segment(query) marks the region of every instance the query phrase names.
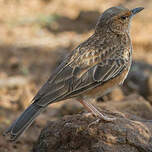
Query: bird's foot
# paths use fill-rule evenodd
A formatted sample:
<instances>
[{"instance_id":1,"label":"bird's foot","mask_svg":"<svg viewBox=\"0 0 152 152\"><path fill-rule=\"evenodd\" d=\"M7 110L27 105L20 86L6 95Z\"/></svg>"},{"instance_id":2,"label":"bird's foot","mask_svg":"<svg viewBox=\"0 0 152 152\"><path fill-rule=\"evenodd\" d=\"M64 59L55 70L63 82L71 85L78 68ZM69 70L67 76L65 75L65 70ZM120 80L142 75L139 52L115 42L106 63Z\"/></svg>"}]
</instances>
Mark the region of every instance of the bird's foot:
<instances>
[{"instance_id":1,"label":"bird's foot","mask_svg":"<svg viewBox=\"0 0 152 152\"><path fill-rule=\"evenodd\" d=\"M116 120L116 118L112 118L102 115L102 117L97 116L98 118L98 119L92 122L88 125L88 127L92 127L91 126L99 124L101 120L102 121L103 120L107 122L112 122Z\"/></svg>"},{"instance_id":2,"label":"bird's foot","mask_svg":"<svg viewBox=\"0 0 152 152\"><path fill-rule=\"evenodd\" d=\"M88 129L89 128L94 125L96 125L102 120L98 118L98 119L92 122L88 125Z\"/></svg>"},{"instance_id":3,"label":"bird's foot","mask_svg":"<svg viewBox=\"0 0 152 152\"><path fill-rule=\"evenodd\" d=\"M113 117L114 118L108 117L104 115L100 112L97 112L99 113L95 116L99 118L97 119L103 120L108 122L112 122L113 121L117 119Z\"/></svg>"}]
</instances>

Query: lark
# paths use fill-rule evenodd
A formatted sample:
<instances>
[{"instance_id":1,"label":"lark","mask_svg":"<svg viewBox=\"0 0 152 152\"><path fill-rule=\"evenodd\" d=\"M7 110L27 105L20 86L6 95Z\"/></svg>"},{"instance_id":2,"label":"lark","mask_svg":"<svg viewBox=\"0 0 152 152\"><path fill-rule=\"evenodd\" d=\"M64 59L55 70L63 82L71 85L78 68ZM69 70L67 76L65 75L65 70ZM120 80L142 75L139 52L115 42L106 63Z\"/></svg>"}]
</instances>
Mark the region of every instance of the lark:
<instances>
[{"instance_id":1,"label":"lark","mask_svg":"<svg viewBox=\"0 0 152 152\"><path fill-rule=\"evenodd\" d=\"M136 14L144 9L143 7L139 7L131 10L123 7L113 7L106 10L99 18L95 27L95 30L92 36L75 48L63 61L56 69L52 74L33 99L31 104L19 117L6 131L4 134L9 136L10 140L16 140L23 132L26 128L30 126L35 118L50 104L61 101L66 99L73 98L80 102L86 109L99 119L107 121L112 121L116 118L110 118L100 112L97 107L96 107L90 103L90 100L96 98L105 94L110 91L118 85L122 85L128 74L131 65L132 59L132 45L130 37L130 23L132 19Z\"/></svg>"}]
</instances>

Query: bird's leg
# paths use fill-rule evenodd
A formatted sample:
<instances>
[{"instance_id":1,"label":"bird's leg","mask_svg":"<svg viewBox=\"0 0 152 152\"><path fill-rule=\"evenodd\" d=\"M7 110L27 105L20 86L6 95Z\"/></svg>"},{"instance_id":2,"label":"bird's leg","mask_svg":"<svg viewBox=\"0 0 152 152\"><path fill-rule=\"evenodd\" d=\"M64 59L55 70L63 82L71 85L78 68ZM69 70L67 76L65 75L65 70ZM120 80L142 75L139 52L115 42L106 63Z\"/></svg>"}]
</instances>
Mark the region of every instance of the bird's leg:
<instances>
[{"instance_id":1,"label":"bird's leg","mask_svg":"<svg viewBox=\"0 0 152 152\"><path fill-rule=\"evenodd\" d=\"M78 100L85 108L95 116L99 118L97 121L99 122L99 119L101 119L105 121L112 121L116 119L117 118L110 118L106 116L105 116L94 106L86 101L82 100Z\"/></svg>"}]
</instances>

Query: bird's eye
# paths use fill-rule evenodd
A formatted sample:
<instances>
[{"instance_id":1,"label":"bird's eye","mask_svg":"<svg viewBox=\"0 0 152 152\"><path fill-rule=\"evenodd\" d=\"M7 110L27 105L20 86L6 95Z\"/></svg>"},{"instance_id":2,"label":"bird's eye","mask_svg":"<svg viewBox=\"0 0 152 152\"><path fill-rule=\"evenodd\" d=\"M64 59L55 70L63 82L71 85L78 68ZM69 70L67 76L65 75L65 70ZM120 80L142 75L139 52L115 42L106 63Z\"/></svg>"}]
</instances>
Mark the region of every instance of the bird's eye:
<instances>
[{"instance_id":1,"label":"bird's eye","mask_svg":"<svg viewBox=\"0 0 152 152\"><path fill-rule=\"evenodd\" d=\"M128 18L128 16L121 16L121 19L124 20Z\"/></svg>"}]
</instances>

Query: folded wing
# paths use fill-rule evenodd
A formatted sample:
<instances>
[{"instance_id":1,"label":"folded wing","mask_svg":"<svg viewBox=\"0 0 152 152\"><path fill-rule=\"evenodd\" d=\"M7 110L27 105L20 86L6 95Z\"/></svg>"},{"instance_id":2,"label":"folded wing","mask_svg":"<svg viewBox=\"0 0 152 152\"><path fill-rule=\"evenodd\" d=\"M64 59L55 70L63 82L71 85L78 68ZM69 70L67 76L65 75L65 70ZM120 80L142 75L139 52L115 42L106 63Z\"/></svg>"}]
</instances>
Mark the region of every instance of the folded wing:
<instances>
[{"instance_id":1,"label":"folded wing","mask_svg":"<svg viewBox=\"0 0 152 152\"><path fill-rule=\"evenodd\" d=\"M82 53L78 53L79 49L79 48L72 53L69 57L67 57L54 73L50 78L44 85L37 94L34 99L34 103L35 101L40 106L45 106L49 104L50 103L55 102L69 98L77 95L88 90L88 89L93 88L115 77L121 73L126 67L125 66L125 62L122 58L118 57L113 57L113 58L106 56L102 60L102 52L95 50L86 50L86 51Z\"/></svg>"}]
</instances>

